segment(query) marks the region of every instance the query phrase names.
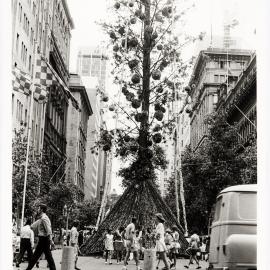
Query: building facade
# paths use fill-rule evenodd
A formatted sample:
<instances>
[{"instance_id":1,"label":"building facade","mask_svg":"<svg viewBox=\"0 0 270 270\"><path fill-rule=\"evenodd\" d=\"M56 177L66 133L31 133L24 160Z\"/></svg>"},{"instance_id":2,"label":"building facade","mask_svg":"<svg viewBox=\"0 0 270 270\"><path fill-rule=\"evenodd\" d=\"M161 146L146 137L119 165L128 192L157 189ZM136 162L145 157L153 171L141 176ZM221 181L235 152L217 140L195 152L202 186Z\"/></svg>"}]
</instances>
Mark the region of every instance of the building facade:
<instances>
[{"instance_id":1,"label":"building facade","mask_svg":"<svg viewBox=\"0 0 270 270\"><path fill-rule=\"evenodd\" d=\"M67 85L69 77L69 71L68 73L71 30L74 26L67 5L66 0L39 0L35 1L25 0L12 0L12 7L13 14L12 29L13 36L12 41L12 56L13 66L26 73L30 79L31 83L35 83L35 77L37 66L37 60L40 56L44 57L65 84ZM22 127L25 127L25 136L28 127L31 128L30 141L36 152L39 153L44 150L43 156L50 161L49 175L54 175L54 180L64 179L66 154L66 135L67 113L69 102L69 96L67 92L59 83L46 87L49 92L47 103L40 104L34 100L31 123L29 123L31 97L22 93L13 91L12 95L13 121L13 128L17 130ZM61 169L57 169L61 164Z\"/></svg>"},{"instance_id":2,"label":"building facade","mask_svg":"<svg viewBox=\"0 0 270 270\"><path fill-rule=\"evenodd\" d=\"M78 52L77 69L78 74L80 75L86 88L93 110L93 114L90 118L88 126L88 136L87 140L88 144L86 154L86 177L85 182L87 186L85 190L85 199L97 198L99 201L104 194L105 186L105 182L104 180L108 170L107 165L107 154L101 149L95 147L95 142L99 141L100 129L104 127L105 124L104 119L104 111L103 109L104 105L101 99L101 92L105 93L107 65L106 61L105 52L102 48L96 47L81 47ZM109 183L110 179L108 179Z\"/></svg>"},{"instance_id":3,"label":"building facade","mask_svg":"<svg viewBox=\"0 0 270 270\"><path fill-rule=\"evenodd\" d=\"M190 139L191 147L194 151L199 147L208 133L207 126L204 121L206 116L212 113L216 108L218 97L218 91L220 84L225 83L228 87L228 94L234 87L240 74L246 67L251 57L252 52L247 50L225 49L218 49L212 48L200 52L193 71L189 85L191 89L190 93L192 104L191 102L190 121Z\"/></svg>"},{"instance_id":4,"label":"building facade","mask_svg":"<svg viewBox=\"0 0 270 270\"><path fill-rule=\"evenodd\" d=\"M257 70L256 63L256 55L255 52L252 56L250 61L247 66L242 72L239 77L239 78L234 87L231 91L227 92L227 88L226 84L221 85L218 90L218 95L217 112L225 112L226 117L229 124L235 124L238 126L239 134L239 140L244 147L245 147L255 141L257 136L257 132L256 128L257 124L257 119L256 96L257 88L256 83L257 79L256 70Z\"/></svg>"},{"instance_id":5,"label":"building facade","mask_svg":"<svg viewBox=\"0 0 270 270\"><path fill-rule=\"evenodd\" d=\"M85 88L82 83L80 77L76 74L70 74L69 84L69 88L74 97L75 97L79 104L80 110L76 110L71 104L68 108L67 125L67 149L66 176L66 180L78 186L81 192L80 198L76 198L80 201L83 200L85 191L85 168L87 141L87 129L89 117L93 114L89 99Z\"/></svg>"}]
</instances>

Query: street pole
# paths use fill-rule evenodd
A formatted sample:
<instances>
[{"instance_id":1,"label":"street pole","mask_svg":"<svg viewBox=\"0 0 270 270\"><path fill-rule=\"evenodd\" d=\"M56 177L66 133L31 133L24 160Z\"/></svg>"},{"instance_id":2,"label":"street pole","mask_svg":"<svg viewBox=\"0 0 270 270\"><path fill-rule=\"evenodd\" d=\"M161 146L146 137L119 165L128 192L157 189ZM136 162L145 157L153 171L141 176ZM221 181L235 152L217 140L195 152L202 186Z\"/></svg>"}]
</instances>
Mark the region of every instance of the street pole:
<instances>
[{"instance_id":1,"label":"street pole","mask_svg":"<svg viewBox=\"0 0 270 270\"><path fill-rule=\"evenodd\" d=\"M29 159L29 155L30 143L32 118L33 111L34 95L34 86L32 83L31 88L30 105L30 110L28 126L27 137L27 149L26 153L25 170L24 180L23 197L22 209L21 224L21 229L23 226L24 219L25 205L26 191L27 179L28 167Z\"/></svg>"}]
</instances>

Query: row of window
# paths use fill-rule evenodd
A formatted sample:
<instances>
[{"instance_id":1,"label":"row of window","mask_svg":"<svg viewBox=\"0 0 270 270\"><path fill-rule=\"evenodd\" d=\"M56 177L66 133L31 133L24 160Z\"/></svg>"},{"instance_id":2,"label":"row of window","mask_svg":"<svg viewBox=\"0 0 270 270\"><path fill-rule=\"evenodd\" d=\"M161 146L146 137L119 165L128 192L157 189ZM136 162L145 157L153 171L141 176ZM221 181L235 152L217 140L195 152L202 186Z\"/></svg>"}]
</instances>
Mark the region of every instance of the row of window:
<instances>
[{"instance_id":1,"label":"row of window","mask_svg":"<svg viewBox=\"0 0 270 270\"><path fill-rule=\"evenodd\" d=\"M26 64L28 64L27 66L28 66L28 70L29 72L31 71L32 61L32 57L30 54L29 56L26 54L28 54L28 50L23 42L21 42L21 47L20 58L23 64L26 66ZM18 52L19 40L19 35L17 32L16 43L16 52ZM27 62L27 55L28 57L28 63Z\"/></svg>"}]
</instances>

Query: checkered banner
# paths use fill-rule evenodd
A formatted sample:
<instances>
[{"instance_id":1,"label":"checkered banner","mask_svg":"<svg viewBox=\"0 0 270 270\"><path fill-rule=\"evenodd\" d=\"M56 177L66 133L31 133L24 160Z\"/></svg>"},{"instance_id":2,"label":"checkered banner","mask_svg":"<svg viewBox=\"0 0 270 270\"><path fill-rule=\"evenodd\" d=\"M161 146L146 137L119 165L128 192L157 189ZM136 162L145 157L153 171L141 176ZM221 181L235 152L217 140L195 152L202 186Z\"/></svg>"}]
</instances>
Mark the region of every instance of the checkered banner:
<instances>
[{"instance_id":1,"label":"checkered banner","mask_svg":"<svg viewBox=\"0 0 270 270\"><path fill-rule=\"evenodd\" d=\"M39 54L38 53L36 64L36 69L35 80L37 83L46 87L50 86L53 84L59 84L63 87L71 101L72 101L72 105L78 110L79 106L77 101L71 93L67 86L66 85L59 76L53 68L48 62L48 61Z\"/></svg>"},{"instance_id":2,"label":"checkered banner","mask_svg":"<svg viewBox=\"0 0 270 270\"><path fill-rule=\"evenodd\" d=\"M13 90L16 91L29 95L30 93L31 79L30 75L26 73L15 67L14 67L12 71L12 80Z\"/></svg>"},{"instance_id":3,"label":"checkered banner","mask_svg":"<svg viewBox=\"0 0 270 270\"><path fill-rule=\"evenodd\" d=\"M15 67L12 71L12 75L13 77L12 82L14 91L17 91L27 95L30 95L31 91L35 91L33 93L34 98L37 102L42 103L47 101L47 94L46 87L43 86L39 84L33 84L31 80L31 76L23 71Z\"/></svg>"}]
</instances>

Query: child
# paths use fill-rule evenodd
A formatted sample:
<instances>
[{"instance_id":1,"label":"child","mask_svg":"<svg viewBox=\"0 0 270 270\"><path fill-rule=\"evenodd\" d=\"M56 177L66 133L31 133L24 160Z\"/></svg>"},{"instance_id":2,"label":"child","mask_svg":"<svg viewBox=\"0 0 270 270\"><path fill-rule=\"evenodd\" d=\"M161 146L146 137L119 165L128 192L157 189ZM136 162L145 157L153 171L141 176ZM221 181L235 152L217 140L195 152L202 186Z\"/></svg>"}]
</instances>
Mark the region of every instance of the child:
<instances>
[{"instance_id":1,"label":"child","mask_svg":"<svg viewBox=\"0 0 270 270\"><path fill-rule=\"evenodd\" d=\"M122 233L124 229L123 227L120 227L119 230L117 229L114 235L114 242L116 253L117 263L118 265L120 261L121 263L122 256L122 252L124 248L123 240L122 237Z\"/></svg>"},{"instance_id":2,"label":"child","mask_svg":"<svg viewBox=\"0 0 270 270\"><path fill-rule=\"evenodd\" d=\"M110 229L108 229L106 234L104 243L105 247L105 264L109 263L107 261L109 257L109 262L110 266L112 264L111 259L114 248L113 247L113 237L112 230Z\"/></svg>"},{"instance_id":3,"label":"child","mask_svg":"<svg viewBox=\"0 0 270 270\"><path fill-rule=\"evenodd\" d=\"M142 231L138 231L138 229L135 233L135 235L133 239L134 243L133 254L134 258L138 258L139 260L140 247L141 249L140 240L142 235ZM138 266L140 265L137 265L137 269L139 270L142 269Z\"/></svg>"}]
</instances>

